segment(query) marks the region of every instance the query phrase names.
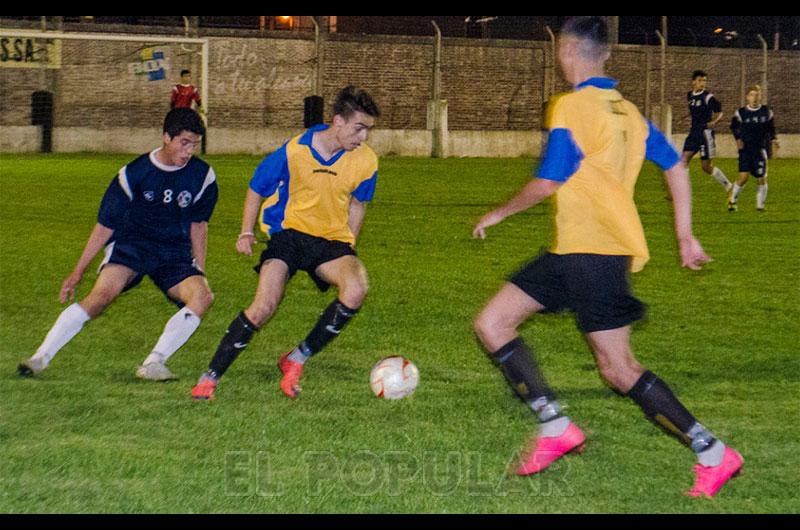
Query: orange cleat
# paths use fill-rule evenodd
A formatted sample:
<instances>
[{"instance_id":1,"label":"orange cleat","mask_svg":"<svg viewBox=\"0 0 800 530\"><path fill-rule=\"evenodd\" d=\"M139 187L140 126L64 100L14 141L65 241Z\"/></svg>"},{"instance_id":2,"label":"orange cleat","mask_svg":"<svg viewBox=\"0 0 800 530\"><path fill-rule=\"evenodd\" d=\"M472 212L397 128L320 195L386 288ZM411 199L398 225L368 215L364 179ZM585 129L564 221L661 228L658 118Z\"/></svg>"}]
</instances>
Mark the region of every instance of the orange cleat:
<instances>
[{"instance_id":1,"label":"orange cleat","mask_svg":"<svg viewBox=\"0 0 800 530\"><path fill-rule=\"evenodd\" d=\"M292 399L296 399L302 390L299 384L299 380L302 375L303 365L299 363L288 360L291 351L284 354L280 359L278 363L279 370L284 374L279 386L285 395Z\"/></svg>"}]
</instances>

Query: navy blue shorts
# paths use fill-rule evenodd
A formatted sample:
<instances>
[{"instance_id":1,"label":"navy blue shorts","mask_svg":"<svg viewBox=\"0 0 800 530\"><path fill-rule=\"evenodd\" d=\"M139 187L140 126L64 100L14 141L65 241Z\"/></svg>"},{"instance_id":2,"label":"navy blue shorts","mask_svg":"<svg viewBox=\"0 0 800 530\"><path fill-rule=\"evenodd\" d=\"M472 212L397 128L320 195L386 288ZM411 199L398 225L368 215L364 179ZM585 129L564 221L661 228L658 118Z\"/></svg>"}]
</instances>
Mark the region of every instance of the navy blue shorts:
<instances>
[{"instance_id":1,"label":"navy blue shorts","mask_svg":"<svg viewBox=\"0 0 800 530\"><path fill-rule=\"evenodd\" d=\"M704 130L691 130L685 142L683 152L697 153L699 152L702 160L709 160L716 157L715 131L708 129Z\"/></svg>"},{"instance_id":2,"label":"navy blue shorts","mask_svg":"<svg viewBox=\"0 0 800 530\"><path fill-rule=\"evenodd\" d=\"M584 333L614 330L625 327L643 318L645 314L645 305L632 295L628 276L630 258L626 256L615 256L580 254L559 255L544 253L510 278L511 282L545 307L545 313L557 313L567 310L576 313L578 328Z\"/></svg>"},{"instance_id":3,"label":"navy blue shorts","mask_svg":"<svg viewBox=\"0 0 800 530\"><path fill-rule=\"evenodd\" d=\"M101 268L107 264L115 264L124 266L138 273L125 288L124 292L134 288L142 281L145 276L149 276L156 286L169 298L168 291L188 278L194 276L204 276L203 272L196 268L190 249L177 248L147 241L137 240L113 241L105 248L105 256ZM179 301L170 299L180 305Z\"/></svg>"},{"instance_id":4,"label":"navy blue shorts","mask_svg":"<svg viewBox=\"0 0 800 530\"><path fill-rule=\"evenodd\" d=\"M266 250L262 253L259 265L254 269L259 273L263 263L269 260L276 259L285 262L289 269L289 278L293 277L299 269L306 272L321 291L326 292L331 286L316 274L316 269L321 265L335 260L345 256L357 256L352 246L343 242L324 239L290 229L282 231L272 235Z\"/></svg>"},{"instance_id":5,"label":"navy blue shorts","mask_svg":"<svg viewBox=\"0 0 800 530\"><path fill-rule=\"evenodd\" d=\"M753 176L760 179L766 177L768 173L768 154L766 149L746 149L739 152L739 173L748 173Z\"/></svg>"}]
</instances>

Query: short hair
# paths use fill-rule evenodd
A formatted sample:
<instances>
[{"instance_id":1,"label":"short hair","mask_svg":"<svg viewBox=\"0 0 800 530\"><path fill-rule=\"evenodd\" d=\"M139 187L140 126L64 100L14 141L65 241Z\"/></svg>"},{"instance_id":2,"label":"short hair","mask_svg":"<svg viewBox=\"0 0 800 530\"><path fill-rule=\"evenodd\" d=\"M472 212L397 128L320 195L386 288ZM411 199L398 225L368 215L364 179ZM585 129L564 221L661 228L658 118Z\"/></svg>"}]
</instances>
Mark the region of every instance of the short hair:
<instances>
[{"instance_id":1,"label":"short hair","mask_svg":"<svg viewBox=\"0 0 800 530\"><path fill-rule=\"evenodd\" d=\"M693 81L701 77L708 77L707 73L705 71L701 70L695 70L692 75L692 79Z\"/></svg>"},{"instance_id":2,"label":"short hair","mask_svg":"<svg viewBox=\"0 0 800 530\"><path fill-rule=\"evenodd\" d=\"M181 70L180 75L182 78L184 75L191 74L191 71L187 69L183 69L185 70Z\"/></svg>"},{"instance_id":3,"label":"short hair","mask_svg":"<svg viewBox=\"0 0 800 530\"><path fill-rule=\"evenodd\" d=\"M608 24L605 18L600 16L580 16L578 17L573 17L567 20L561 30L561 34L571 36L580 40L583 44L579 49L579 53L586 58L594 60L599 60L604 58L610 51L610 41Z\"/></svg>"},{"instance_id":4,"label":"short hair","mask_svg":"<svg viewBox=\"0 0 800 530\"><path fill-rule=\"evenodd\" d=\"M759 92L759 94L762 90L760 85L756 84L755 84L753 85L752 85L747 88L746 94L748 94L753 91Z\"/></svg>"},{"instance_id":5,"label":"short hair","mask_svg":"<svg viewBox=\"0 0 800 530\"><path fill-rule=\"evenodd\" d=\"M365 90L351 86L347 86L339 92L333 105L333 116L338 115L345 119L349 119L355 112L361 112L375 118L379 118L381 113L378 106L374 100Z\"/></svg>"},{"instance_id":6,"label":"short hair","mask_svg":"<svg viewBox=\"0 0 800 530\"><path fill-rule=\"evenodd\" d=\"M206 135L206 130L202 120L198 113L191 109L187 108L175 108L166 115L163 128L163 132L173 138L180 135L182 132L187 131L202 136Z\"/></svg>"}]
</instances>

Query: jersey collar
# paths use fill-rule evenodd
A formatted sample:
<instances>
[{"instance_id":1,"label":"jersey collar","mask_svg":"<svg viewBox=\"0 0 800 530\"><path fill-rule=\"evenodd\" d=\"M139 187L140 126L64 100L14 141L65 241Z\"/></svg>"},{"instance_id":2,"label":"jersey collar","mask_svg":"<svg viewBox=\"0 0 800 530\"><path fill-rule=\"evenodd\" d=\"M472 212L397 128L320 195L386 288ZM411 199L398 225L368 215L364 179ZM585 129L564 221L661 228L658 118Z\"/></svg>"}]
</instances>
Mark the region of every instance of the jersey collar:
<instances>
[{"instance_id":1,"label":"jersey collar","mask_svg":"<svg viewBox=\"0 0 800 530\"><path fill-rule=\"evenodd\" d=\"M151 163L160 170L166 172L175 172L180 170L184 168L188 163L182 166L174 166L166 165L162 163L158 160L156 154L163 148L158 148L151 152L149 156Z\"/></svg>"},{"instance_id":2,"label":"jersey collar","mask_svg":"<svg viewBox=\"0 0 800 530\"><path fill-rule=\"evenodd\" d=\"M312 146L313 137L315 133L324 131L330 128L330 126L326 124L321 124L310 128L300 139L298 144L307 146L314 157L319 163L326 166L330 166L334 164L345 154L345 150L343 149L336 154L329 160L325 160Z\"/></svg>"},{"instance_id":3,"label":"jersey collar","mask_svg":"<svg viewBox=\"0 0 800 530\"><path fill-rule=\"evenodd\" d=\"M609 78L603 77L593 77L583 82L576 86L576 90L578 90L589 87L593 87L606 90L610 90L615 88L619 85L619 81Z\"/></svg>"}]
</instances>

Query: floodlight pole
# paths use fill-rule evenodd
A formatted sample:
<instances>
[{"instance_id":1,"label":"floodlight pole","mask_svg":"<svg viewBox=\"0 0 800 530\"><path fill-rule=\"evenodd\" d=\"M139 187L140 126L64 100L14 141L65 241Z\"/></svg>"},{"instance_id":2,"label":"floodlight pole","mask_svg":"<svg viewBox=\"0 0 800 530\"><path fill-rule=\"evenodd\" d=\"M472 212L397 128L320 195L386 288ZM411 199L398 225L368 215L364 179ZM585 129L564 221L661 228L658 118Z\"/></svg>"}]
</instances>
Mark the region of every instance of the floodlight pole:
<instances>
[{"instance_id":1,"label":"floodlight pole","mask_svg":"<svg viewBox=\"0 0 800 530\"><path fill-rule=\"evenodd\" d=\"M320 26L315 16L311 16L310 18L314 26L315 36L315 75L313 91L313 95L320 96L322 95L322 46Z\"/></svg>"},{"instance_id":2,"label":"floodlight pole","mask_svg":"<svg viewBox=\"0 0 800 530\"><path fill-rule=\"evenodd\" d=\"M666 81L667 59L667 38L658 30L656 33L660 41L661 47L660 85L660 96L659 111L660 109L659 126L668 139L672 137L672 122L671 109L666 103Z\"/></svg>"},{"instance_id":3,"label":"floodlight pole","mask_svg":"<svg viewBox=\"0 0 800 530\"><path fill-rule=\"evenodd\" d=\"M761 76L762 102L765 106L768 102L768 44L761 34L758 34L757 37L762 46L762 50L763 58Z\"/></svg>"},{"instance_id":4,"label":"floodlight pole","mask_svg":"<svg viewBox=\"0 0 800 530\"><path fill-rule=\"evenodd\" d=\"M431 19L432 25L435 31L434 44L434 56L431 89L431 99L428 104L427 128L431 131L431 158L445 158L447 149L448 137L447 102L442 100L441 93L442 38L442 33L437 23Z\"/></svg>"}]
</instances>

